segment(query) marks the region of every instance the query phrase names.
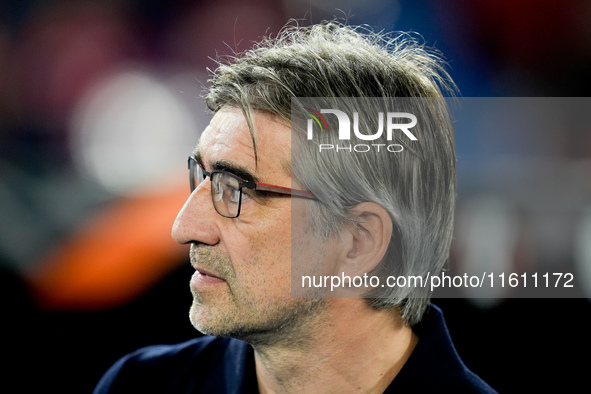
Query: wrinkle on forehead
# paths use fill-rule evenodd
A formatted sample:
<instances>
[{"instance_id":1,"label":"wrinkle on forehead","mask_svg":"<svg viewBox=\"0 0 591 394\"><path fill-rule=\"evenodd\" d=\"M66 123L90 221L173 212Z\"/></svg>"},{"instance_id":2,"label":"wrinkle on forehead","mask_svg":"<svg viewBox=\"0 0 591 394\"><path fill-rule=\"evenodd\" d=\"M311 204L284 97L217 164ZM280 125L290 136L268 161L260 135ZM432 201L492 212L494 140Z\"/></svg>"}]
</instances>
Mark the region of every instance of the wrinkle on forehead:
<instances>
[{"instance_id":1,"label":"wrinkle on forehead","mask_svg":"<svg viewBox=\"0 0 591 394\"><path fill-rule=\"evenodd\" d=\"M211 121L202 134L196 150L206 162L203 164L207 165L212 162L231 159L227 155L223 154L224 149L229 152L234 151L240 151L241 157L248 158L248 162L244 162L242 166L255 168L256 166L253 143L251 138L244 138L243 134L238 131L245 128L245 124L244 119L236 116L223 116L227 114L237 113L241 114L239 109L224 107L215 114Z\"/></svg>"},{"instance_id":2,"label":"wrinkle on forehead","mask_svg":"<svg viewBox=\"0 0 591 394\"><path fill-rule=\"evenodd\" d=\"M225 106L217 112L210 124L205 130L201 137L200 143L196 149L205 160L204 165L217 161L236 162L254 174L258 172L260 164L262 172L280 168L285 175L291 176L291 157L290 150L291 142L289 125L275 116L262 112L255 112L253 118L258 137L255 144L253 138L243 114L239 108ZM257 146L258 156L255 152L255 145Z\"/></svg>"}]
</instances>

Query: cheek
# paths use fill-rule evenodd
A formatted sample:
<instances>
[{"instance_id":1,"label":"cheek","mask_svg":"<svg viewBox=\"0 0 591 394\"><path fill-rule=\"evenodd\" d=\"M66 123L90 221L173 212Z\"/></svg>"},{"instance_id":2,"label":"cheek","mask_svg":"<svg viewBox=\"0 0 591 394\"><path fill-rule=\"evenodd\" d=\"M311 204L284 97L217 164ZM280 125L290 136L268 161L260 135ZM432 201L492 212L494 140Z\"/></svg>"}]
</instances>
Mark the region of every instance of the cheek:
<instances>
[{"instance_id":1,"label":"cheek","mask_svg":"<svg viewBox=\"0 0 591 394\"><path fill-rule=\"evenodd\" d=\"M257 210L253 209L247 217L247 215L234 223L235 227L231 230L237 237L243 240L248 240L249 245L248 248L252 253L262 257L268 255L289 254L289 250L291 241L291 229L292 231L290 212L289 201L278 199L270 202L264 206L259 206ZM232 242L233 238L228 241Z\"/></svg>"},{"instance_id":2,"label":"cheek","mask_svg":"<svg viewBox=\"0 0 591 394\"><path fill-rule=\"evenodd\" d=\"M278 200L246 215L220 224L220 238L227 253L232 263L238 285L242 290L270 296L284 296L289 293L291 278L291 263L292 223L290 215L290 200Z\"/></svg>"},{"instance_id":3,"label":"cheek","mask_svg":"<svg viewBox=\"0 0 591 394\"><path fill-rule=\"evenodd\" d=\"M291 231L290 220L271 220L267 218L251 223L236 221L220 228L221 237L223 246L232 262L234 270L239 280L264 280L269 277L279 281L284 277L289 277L291 250Z\"/></svg>"},{"instance_id":4,"label":"cheek","mask_svg":"<svg viewBox=\"0 0 591 394\"><path fill-rule=\"evenodd\" d=\"M266 289L273 289L274 296L284 296L289 293L291 280L291 229L288 220L277 223L274 228L257 241L253 239L252 247L256 252L258 258L255 259L257 266L252 268L263 282L267 282Z\"/></svg>"},{"instance_id":5,"label":"cheek","mask_svg":"<svg viewBox=\"0 0 591 394\"><path fill-rule=\"evenodd\" d=\"M265 231L259 231L250 238L249 249L253 255L253 259L256 263L256 268L263 271L267 270L270 274L284 272L289 273L289 268L291 253L291 228L289 224L289 220L277 221Z\"/></svg>"}]
</instances>

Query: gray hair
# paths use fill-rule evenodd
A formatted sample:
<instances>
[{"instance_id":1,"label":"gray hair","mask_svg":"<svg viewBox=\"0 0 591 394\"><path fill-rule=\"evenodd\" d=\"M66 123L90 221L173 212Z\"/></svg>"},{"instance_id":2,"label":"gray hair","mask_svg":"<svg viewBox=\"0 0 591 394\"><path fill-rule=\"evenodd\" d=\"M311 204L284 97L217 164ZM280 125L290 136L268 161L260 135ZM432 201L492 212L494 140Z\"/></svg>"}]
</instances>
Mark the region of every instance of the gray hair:
<instances>
[{"instance_id":1,"label":"gray hair","mask_svg":"<svg viewBox=\"0 0 591 394\"><path fill-rule=\"evenodd\" d=\"M256 131L253 126L252 115L256 110L268 113L290 124L292 119L291 99L295 97L319 97L330 98L349 97L414 98L413 111L423 121L414 128L421 137L419 143L414 145L398 140L405 148L404 154L389 154L370 152L362 154L345 154L333 151L318 153L316 146L307 143L308 148L298 152L300 159L292 162L291 173L308 190L315 194L321 203L310 203L308 220L310 228L324 238L338 235L343 224L350 223L349 208L362 202L371 201L382 205L391 214L394 230L385 258L371 273L382 278L389 276L419 276L424 279L439 274L448 257L452 236L456 189L453 126L442 92L453 94L455 87L439 55L419 44L417 39L408 34L391 35L373 32L370 28L345 26L335 22L326 22L309 27L285 27L275 39L267 38L252 49L216 69L205 101L214 112L226 105L241 108L250 128L256 155ZM386 287L375 288L367 294L368 302L377 309L397 307L405 323L412 325L419 322L432 295L428 286L410 287ZM293 142L302 141L305 137L303 131L293 129ZM326 133L326 142L339 143L335 134Z\"/></svg>"}]
</instances>

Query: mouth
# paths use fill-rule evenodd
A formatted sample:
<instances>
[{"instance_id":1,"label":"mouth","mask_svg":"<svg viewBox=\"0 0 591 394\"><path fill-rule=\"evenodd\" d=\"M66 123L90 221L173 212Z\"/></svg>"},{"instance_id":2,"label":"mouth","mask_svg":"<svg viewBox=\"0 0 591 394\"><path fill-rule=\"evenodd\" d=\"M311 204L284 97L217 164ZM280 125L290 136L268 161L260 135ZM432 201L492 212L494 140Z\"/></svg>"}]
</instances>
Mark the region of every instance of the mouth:
<instances>
[{"instance_id":1,"label":"mouth","mask_svg":"<svg viewBox=\"0 0 591 394\"><path fill-rule=\"evenodd\" d=\"M206 249L199 249L199 251L195 245L192 245L190 253L190 262L195 271L191 279L191 285L198 288L209 285L216 285L226 284L227 282L225 277L227 273L223 271L219 274L218 270L209 268L215 266L220 266L224 262L218 256L214 255L213 251Z\"/></svg>"},{"instance_id":2,"label":"mouth","mask_svg":"<svg viewBox=\"0 0 591 394\"><path fill-rule=\"evenodd\" d=\"M190 283L192 288L196 289L204 290L213 286L225 285L227 283L224 279L217 275L209 271L204 270L200 268L196 268L195 273L192 275Z\"/></svg>"},{"instance_id":3,"label":"mouth","mask_svg":"<svg viewBox=\"0 0 591 394\"><path fill-rule=\"evenodd\" d=\"M196 274L206 277L219 280L224 281L224 279L208 271L204 270L200 268L196 268Z\"/></svg>"}]
</instances>

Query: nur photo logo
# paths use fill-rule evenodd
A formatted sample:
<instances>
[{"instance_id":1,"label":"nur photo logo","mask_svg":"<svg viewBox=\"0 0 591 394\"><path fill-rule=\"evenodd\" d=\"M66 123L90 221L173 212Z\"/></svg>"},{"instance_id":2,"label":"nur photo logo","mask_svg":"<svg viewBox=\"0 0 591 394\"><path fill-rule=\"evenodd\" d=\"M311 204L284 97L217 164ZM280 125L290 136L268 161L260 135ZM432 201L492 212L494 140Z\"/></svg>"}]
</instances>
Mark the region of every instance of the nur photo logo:
<instances>
[{"instance_id":1,"label":"nur photo logo","mask_svg":"<svg viewBox=\"0 0 591 394\"><path fill-rule=\"evenodd\" d=\"M417 125L417 119L414 114L406 112L379 112L374 116L377 116L377 121L362 123L360 128L360 119L358 110L352 113L352 122L350 116L345 112L341 110L332 108L316 110L310 107L304 107L307 118L307 140L314 140L315 129L319 132L334 132L333 130L329 131L328 123L323 114L335 116L338 123L338 140L344 142L348 140L349 144L330 144L324 143L318 144L319 152L330 150L349 152L367 152L373 149L395 153L403 151L404 147L400 144L372 143L350 144L353 130L354 137L358 140L365 141L375 141L382 138L385 131L386 141L392 141L395 137L396 133L401 133L411 141L418 141L417 137L409 130ZM377 130L372 133L362 132L359 130L369 131L364 125L377 123Z\"/></svg>"}]
</instances>

